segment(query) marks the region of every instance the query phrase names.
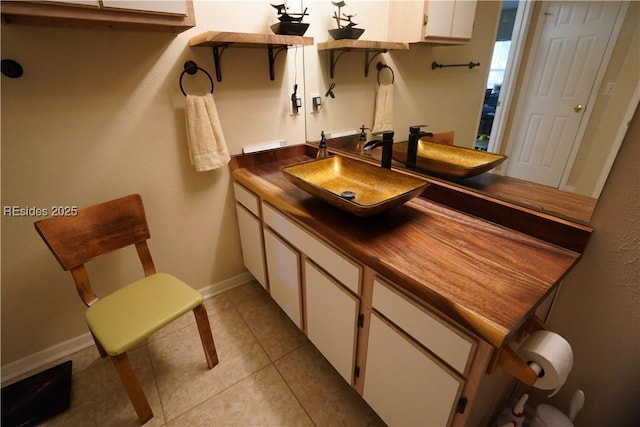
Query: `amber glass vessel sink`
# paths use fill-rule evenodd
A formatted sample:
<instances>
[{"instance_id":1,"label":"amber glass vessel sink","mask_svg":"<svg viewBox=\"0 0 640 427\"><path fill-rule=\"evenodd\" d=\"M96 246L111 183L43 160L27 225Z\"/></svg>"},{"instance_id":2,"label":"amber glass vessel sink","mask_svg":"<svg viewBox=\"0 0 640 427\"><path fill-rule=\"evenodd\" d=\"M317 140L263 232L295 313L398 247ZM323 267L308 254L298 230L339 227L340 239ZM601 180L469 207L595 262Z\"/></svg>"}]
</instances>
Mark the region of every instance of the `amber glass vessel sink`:
<instances>
[{"instance_id":1,"label":"amber glass vessel sink","mask_svg":"<svg viewBox=\"0 0 640 427\"><path fill-rule=\"evenodd\" d=\"M322 159L314 160L284 167L280 169L287 179L305 191L340 209L355 215L363 217L375 215L402 204L420 194L428 184L423 180L349 158L336 155Z\"/></svg>"},{"instance_id":2,"label":"amber glass vessel sink","mask_svg":"<svg viewBox=\"0 0 640 427\"><path fill-rule=\"evenodd\" d=\"M423 140L419 140L418 145L415 169L446 178L465 178L478 175L494 168L504 161L507 156L457 146L440 144ZM406 163L408 143L403 142L394 144L392 158L398 162Z\"/></svg>"}]
</instances>

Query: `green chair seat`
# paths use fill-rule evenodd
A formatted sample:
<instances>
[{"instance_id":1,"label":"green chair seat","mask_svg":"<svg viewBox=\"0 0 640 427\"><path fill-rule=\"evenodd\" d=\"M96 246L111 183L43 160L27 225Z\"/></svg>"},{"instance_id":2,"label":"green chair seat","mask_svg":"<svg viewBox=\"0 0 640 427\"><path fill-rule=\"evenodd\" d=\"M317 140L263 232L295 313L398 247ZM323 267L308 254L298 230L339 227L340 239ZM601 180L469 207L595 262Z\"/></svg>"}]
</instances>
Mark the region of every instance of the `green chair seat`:
<instances>
[{"instance_id":1,"label":"green chair seat","mask_svg":"<svg viewBox=\"0 0 640 427\"><path fill-rule=\"evenodd\" d=\"M132 283L97 301L86 310L86 317L89 327L108 355L113 356L124 353L145 339L150 335L187 312L202 304L203 300L202 295L178 279L166 273L157 273Z\"/></svg>"}]
</instances>

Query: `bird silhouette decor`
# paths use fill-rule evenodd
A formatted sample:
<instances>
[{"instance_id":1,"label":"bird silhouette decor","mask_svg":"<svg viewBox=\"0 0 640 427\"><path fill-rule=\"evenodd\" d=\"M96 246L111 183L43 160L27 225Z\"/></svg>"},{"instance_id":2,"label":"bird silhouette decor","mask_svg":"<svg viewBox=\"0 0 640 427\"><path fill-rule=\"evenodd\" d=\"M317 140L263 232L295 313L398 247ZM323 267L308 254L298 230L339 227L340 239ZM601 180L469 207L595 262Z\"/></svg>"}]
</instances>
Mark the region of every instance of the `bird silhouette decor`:
<instances>
[{"instance_id":1,"label":"bird silhouette decor","mask_svg":"<svg viewBox=\"0 0 640 427\"><path fill-rule=\"evenodd\" d=\"M308 22L303 24L302 20L304 17L309 15L306 8L300 13L288 13L288 7L285 0L285 2L281 4L270 4L277 10L278 18L278 22L274 24L270 27L275 34L286 35L292 35L301 36L305 33L309 26Z\"/></svg>"},{"instance_id":2,"label":"bird silhouette decor","mask_svg":"<svg viewBox=\"0 0 640 427\"><path fill-rule=\"evenodd\" d=\"M357 39L362 35L365 30L360 28L356 28L357 23L353 22L352 18L356 16L356 14L346 14L341 12L342 7L346 6L346 2L342 1L335 2L331 1L332 4L337 7L337 12L334 10L333 18L336 22L338 28L328 30L328 31L332 38L336 40L345 39Z\"/></svg>"}]
</instances>

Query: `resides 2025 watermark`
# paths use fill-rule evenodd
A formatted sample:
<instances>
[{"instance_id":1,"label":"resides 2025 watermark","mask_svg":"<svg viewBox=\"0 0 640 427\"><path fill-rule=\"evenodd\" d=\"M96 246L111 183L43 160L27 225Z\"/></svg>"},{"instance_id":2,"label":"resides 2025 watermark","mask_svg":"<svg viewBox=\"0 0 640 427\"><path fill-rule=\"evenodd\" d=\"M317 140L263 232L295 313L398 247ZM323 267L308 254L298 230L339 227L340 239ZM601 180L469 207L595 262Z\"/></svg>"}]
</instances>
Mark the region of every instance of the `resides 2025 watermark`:
<instances>
[{"instance_id":1,"label":"resides 2025 watermark","mask_svg":"<svg viewBox=\"0 0 640 427\"><path fill-rule=\"evenodd\" d=\"M8 217L37 217L60 216L76 216L78 213L78 207L74 205L55 205L47 207L28 206L10 205L5 205L3 208L3 216Z\"/></svg>"}]
</instances>

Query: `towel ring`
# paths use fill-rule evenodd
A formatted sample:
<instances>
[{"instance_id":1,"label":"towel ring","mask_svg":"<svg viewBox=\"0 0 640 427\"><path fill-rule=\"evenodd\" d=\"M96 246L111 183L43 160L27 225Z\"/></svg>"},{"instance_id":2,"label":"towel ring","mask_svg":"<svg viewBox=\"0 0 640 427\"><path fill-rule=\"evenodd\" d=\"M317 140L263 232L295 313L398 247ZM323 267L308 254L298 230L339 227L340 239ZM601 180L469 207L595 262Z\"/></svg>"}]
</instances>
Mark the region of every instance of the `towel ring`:
<instances>
[{"instance_id":1,"label":"towel ring","mask_svg":"<svg viewBox=\"0 0 640 427\"><path fill-rule=\"evenodd\" d=\"M380 74L383 69L389 69L392 75L392 85L395 81L395 74L392 68L389 66L380 61L376 64L377 71L378 69L377 80L379 86L380 84Z\"/></svg>"},{"instance_id":2,"label":"towel ring","mask_svg":"<svg viewBox=\"0 0 640 427\"><path fill-rule=\"evenodd\" d=\"M184 69L180 75L179 82L180 88L184 96L188 96L184 90L182 82L185 73L192 75L196 74L198 71L202 71L208 78L210 82L211 86L210 93L214 93L214 84L213 80L211 76L207 71L200 67L193 61L186 61L184 65Z\"/></svg>"}]
</instances>

